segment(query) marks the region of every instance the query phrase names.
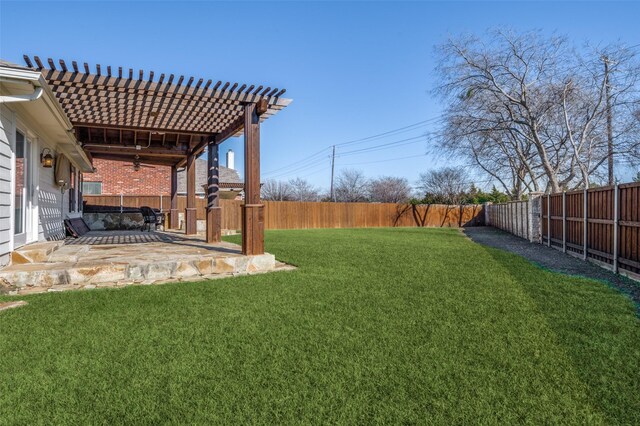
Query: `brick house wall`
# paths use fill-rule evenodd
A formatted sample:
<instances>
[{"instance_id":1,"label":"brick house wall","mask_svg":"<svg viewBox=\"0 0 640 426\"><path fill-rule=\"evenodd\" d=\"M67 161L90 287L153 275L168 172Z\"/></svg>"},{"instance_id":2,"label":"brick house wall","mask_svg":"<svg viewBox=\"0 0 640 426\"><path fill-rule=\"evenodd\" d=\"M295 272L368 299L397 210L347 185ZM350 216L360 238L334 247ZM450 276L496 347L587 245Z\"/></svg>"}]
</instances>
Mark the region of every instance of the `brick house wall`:
<instances>
[{"instance_id":1,"label":"brick house wall","mask_svg":"<svg viewBox=\"0 0 640 426\"><path fill-rule=\"evenodd\" d=\"M137 171L134 170L132 162L128 162L98 159L92 161L97 172L84 174L84 182L102 182L102 195L117 195L121 194L128 195L170 195L171 166L148 166L144 165Z\"/></svg>"}]
</instances>

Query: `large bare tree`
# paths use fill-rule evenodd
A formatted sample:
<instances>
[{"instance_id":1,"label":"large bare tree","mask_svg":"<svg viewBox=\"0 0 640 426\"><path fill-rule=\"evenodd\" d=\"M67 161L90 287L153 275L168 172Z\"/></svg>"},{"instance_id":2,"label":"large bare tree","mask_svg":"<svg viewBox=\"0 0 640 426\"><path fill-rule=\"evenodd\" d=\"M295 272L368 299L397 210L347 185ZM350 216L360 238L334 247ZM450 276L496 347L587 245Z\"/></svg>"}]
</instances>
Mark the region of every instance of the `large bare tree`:
<instances>
[{"instance_id":1,"label":"large bare tree","mask_svg":"<svg viewBox=\"0 0 640 426\"><path fill-rule=\"evenodd\" d=\"M358 170L346 169L340 172L336 180L335 189L334 189L336 201L341 202L363 202L368 200L368 188L369 182L362 172Z\"/></svg>"},{"instance_id":2,"label":"large bare tree","mask_svg":"<svg viewBox=\"0 0 640 426\"><path fill-rule=\"evenodd\" d=\"M268 201L289 201L293 199L293 191L290 184L288 182L271 179L264 182L261 188L261 199Z\"/></svg>"},{"instance_id":3,"label":"large bare tree","mask_svg":"<svg viewBox=\"0 0 640 426\"><path fill-rule=\"evenodd\" d=\"M459 167L444 167L439 169L433 170L420 174L416 187L420 197L431 198L438 200L438 202L452 205L461 203L466 191L470 186L467 175L464 169Z\"/></svg>"},{"instance_id":4,"label":"large bare tree","mask_svg":"<svg viewBox=\"0 0 640 426\"><path fill-rule=\"evenodd\" d=\"M293 200L298 201L319 201L320 197L320 190L316 188L304 179L297 177L297 178L289 180L288 185L291 191L291 196Z\"/></svg>"},{"instance_id":5,"label":"large bare tree","mask_svg":"<svg viewBox=\"0 0 640 426\"><path fill-rule=\"evenodd\" d=\"M401 203L409 200L411 193L411 187L406 179L397 177L385 176L372 180L369 184L369 198L372 202L395 203Z\"/></svg>"},{"instance_id":6,"label":"large bare tree","mask_svg":"<svg viewBox=\"0 0 640 426\"><path fill-rule=\"evenodd\" d=\"M579 53L566 39L559 37L544 37L538 32L517 34L493 31L483 40L471 36L452 40L439 47L441 60L438 70L443 82L436 90L447 103L442 128L438 135L438 148L458 158L464 158L471 164L500 183L511 197L517 199L526 191L547 190L551 192L588 186L593 178L603 174L608 158L608 141L613 139L613 155L640 160L640 124L633 113L638 107L638 61L633 51L619 46ZM607 117L613 111L615 131L610 138L607 134ZM603 58L607 61L608 69L605 74Z\"/></svg>"}]
</instances>

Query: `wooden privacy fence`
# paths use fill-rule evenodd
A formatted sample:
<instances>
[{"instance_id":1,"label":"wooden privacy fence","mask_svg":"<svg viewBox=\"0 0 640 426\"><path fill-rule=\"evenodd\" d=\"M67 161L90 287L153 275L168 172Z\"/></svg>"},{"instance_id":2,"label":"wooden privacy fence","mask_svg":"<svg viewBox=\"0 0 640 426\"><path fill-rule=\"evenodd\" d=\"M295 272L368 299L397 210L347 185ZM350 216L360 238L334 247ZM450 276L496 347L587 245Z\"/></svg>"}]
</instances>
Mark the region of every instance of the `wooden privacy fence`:
<instances>
[{"instance_id":1,"label":"wooden privacy fence","mask_svg":"<svg viewBox=\"0 0 640 426\"><path fill-rule=\"evenodd\" d=\"M269 201L265 203L265 229L346 228L363 227L459 227L482 224L483 211L480 205L457 206L435 205L410 205L387 203L342 203L320 202L285 202Z\"/></svg>"},{"instance_id":2,"label":"wooden privacy fence","mask_svg":"<svg viewBox=\"0 0 640 426\"><path fill-rule=\"evenodd\" d=\"M542 237L543 243L568 253L606 265L615 272L622 270L636 275L640 274L640 183L629 183L613 186L547 195L542 197L541 213Z\"/></svg>"},{"instance_id":3,"label":"wooden privacy fence","mask_svg":"<svg viewBox=\"0 0 640 426\"><path fill-rule=\"evenodd\" d=\"M415 205L384 203L351 203L264 201L265 209L265 229L349 228L354 227L461 227L485 224L483 206L479 205L452 206L442 205ZM145 206L168 211L170 206L170 196L133 196L129 195L105 196L96 196L86 195L84 199L85 203L85 211L124 211ZM220 204L222 211L222 229L241 230L241 212L243 201L221 199ZM203 221L206 217L206 199L196 199L197 218ZM178 211L183 212L186 205L186 197L178 196Z\"/></svg>"}]
</instances>

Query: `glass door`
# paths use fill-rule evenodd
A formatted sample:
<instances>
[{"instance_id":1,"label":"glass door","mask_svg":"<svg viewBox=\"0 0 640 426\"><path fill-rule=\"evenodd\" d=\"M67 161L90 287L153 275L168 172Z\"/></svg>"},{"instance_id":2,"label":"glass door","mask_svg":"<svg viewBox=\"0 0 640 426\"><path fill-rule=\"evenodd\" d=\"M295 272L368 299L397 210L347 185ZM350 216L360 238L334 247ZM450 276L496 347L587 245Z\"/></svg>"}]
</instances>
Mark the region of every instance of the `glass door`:
<instances>
[{"instance_id":1,"label":"glass door","mask_svg":"<svg viewBox=\"0 0 640 426\"><path fill-rule=\"evenodd\" d=\"M14 196L14 249L26 243L28 210L29 204L29 187L30 149L30 145L23 133L16 131L15 159Z\"/></svg>"}]
</instances>

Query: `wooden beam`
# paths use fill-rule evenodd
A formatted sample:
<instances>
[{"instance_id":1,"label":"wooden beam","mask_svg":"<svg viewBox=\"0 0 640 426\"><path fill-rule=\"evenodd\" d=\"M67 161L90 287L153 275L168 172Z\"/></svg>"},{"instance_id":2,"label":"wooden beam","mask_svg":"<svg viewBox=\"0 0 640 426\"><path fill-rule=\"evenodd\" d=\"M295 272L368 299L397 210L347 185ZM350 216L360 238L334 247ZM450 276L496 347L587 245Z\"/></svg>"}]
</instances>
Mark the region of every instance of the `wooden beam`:
<instances>
[{"instance_id":1,"label":"wooden beam","mask_svg":"<svg viewBox=\"0 0 640 426\"><path fill-rule=\"evenodd\" d=\"M178 191L177 172L177 168L174 166L172 166L171 171L171 187L170 216L170 222L169 227L172 229L179 229L179 218L177 205L178 201Z\"/></svg>"},{"instance_id":2,"label":"wooden beam","mask_svg":"<svg viewBox=\"0 0 640 426\"><path fill-rule=\"evenodd\" d=\"M260 100L256 102L256 112L258 116L260 116L268 111L268 103L266 99L260 99Z\"/></svg>"},{"instance_id":3,"label":"wooden beam","mask_svg":"<svg viewBox=\"0 0 640 426\"><path fill-rule=\"evenodd\" d=\"M120 125L116 125L97 123L71 122L77 128L82 128L109 129L120 129L125 130L164 133L183 135L204 136L209 136L212 134L209 132L190 132L178 131L166 128L143 127L133 126Z\"/></svg>"},{"instance_id":4,"label":"wooden beam","mask_svg":"<svg viewBox=\"0 0 640 426\"><path fill-rule=\"evenodd\" d=\"M209 136L214 139L214 143L219 145L227 139L232 136L238 132L243 128L245 119L243 114L228 126L223 132ZM210 143L210 139L208 138L203 140L193 147L193 151L196 155L200 155L203 151L206 146ZM186 163L186 158L183 162L177 163L178 167L183 167Z\"/></svg>"},{"instance_id":5,"label":"wooden beam","mask_svg":"<svg viewBox=\"0 0 640 426\"><path fill-rule=\"evenodd\" d=\"M167 166L173 166L176 162L176 158L162 157L149 158L141 156L140 159L141 163L146 164L152 165ZM101 153L91 153L92 157L94 158L110 160L133 163L134 156L126 155L109 154Z\"/></svg>"},{"instance_id":6,"label":"wooden beam","mask_svg":"<svg viewBox=\"0 0 640 426\"><path fill-rule=\"evenodd\" d=\"M29 68L34 68L33 64L32 64L31 60L28 55L23 55L23 58L26 64Z\"/></svg>"},{"instance_id":7,"label":"wooden beam","mask_svg":"<svg viewBox=\"0 0 640 426\"><path fill-rule=\"evenodd\" d=\"M216 243L221 241L221 209L219 205L219 152L218 145L212 140L208 145L208 171L207 175L208 179L207 194L206 239L208 243Z\"/></svg>"},{"instance_id":8,"label":"wooden beam","mask_svg":"<svg viewBox=\"0 0 640 426\"><path fill-rule=\"evenodd\" d=\"M162 147L158 141L148 147L144 144L140 149L136 149L136 145L123 143L124 144L111 143L113 144L91 143L84 143L83 147L86 151L112 153L116 153L125 155L129 154L134 155L142 155L173 156L187 156L191 151L187 145L183 144L179 147Z\"/></svg>"},{"instance_id":9,"label":"wooden beam","mask_svg":"<svg viewBox=\"0 0 640 426\"><path fill-rule=\"evenodd\" d=\"M188 154L187 150L164 149L152 148L145 148L137 151L134 147L121 146L113 147L110 145L103 147L94 146L88 147L84 149L92 154L96 154L100 153L105 154L128 155L132 157L137 155L151 157L167 157L179 159L185 158Z\"/></svg>"},{"instance_id":10,"label":"wooden beam","mask_svg":"<svg viewBox=\"0 0 640 426\"><path fill-rule=\"evenodd\" d=\"M197 234L197 225L196 202L195 188L196 184L196 157L193 153L188 156L187 163L186 178L187 176L187 200L185 212L185 235L192 235Z\"/></svg>"},{"instance_id":11,"label":"wooden beam","mask_svg":"<svg viewBox=\"0 0 640 426\"><path fill-rule=\"evenodd\" d=\"M245 203L243 206L242 229L242 253L246 255L258 255L264 253L264 206L260 202L260 121L256 104L253 103L245 105L244 110L245 168L244 172L245 176Z\"/></svg>"},{"instance_id":12,"label":"wooden beam","mask_svg":"<svg viewBox=\"0 0 640 426\"><path fill-rule=\"evenodd\" d=\"M191 151L196 157L200 155L203 151L207 144L214 140L215 144L215 135L209 135L209 137L203 138L198 143L194 144L193 149L192 147ZM187 159L185 158L175 165L179 167L184 167L186 164Z\"/></svg>"}]
</instances>

